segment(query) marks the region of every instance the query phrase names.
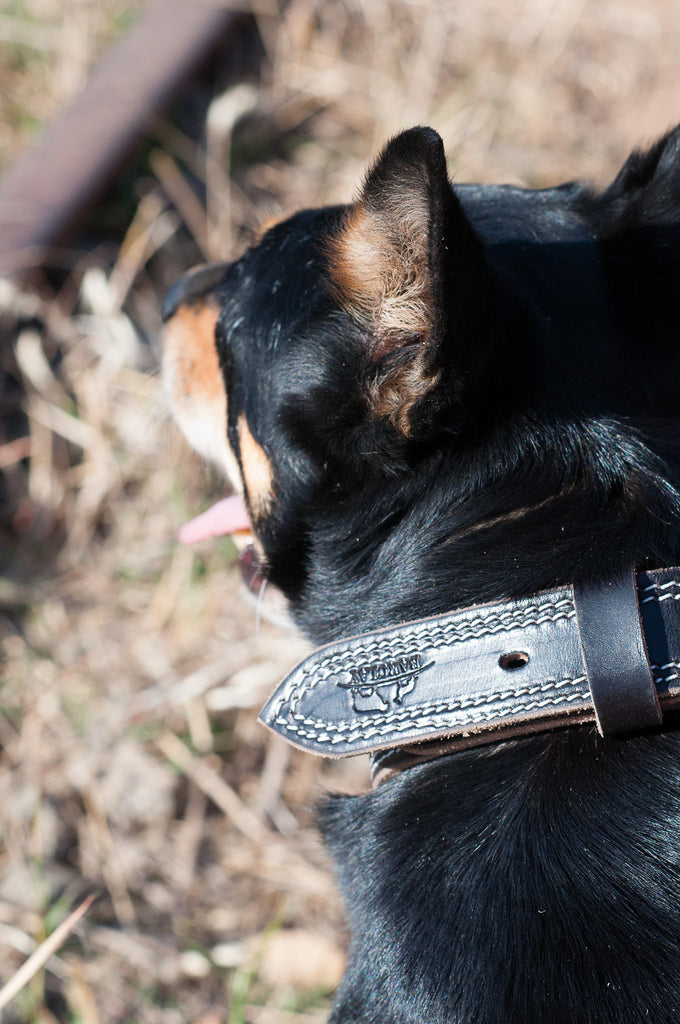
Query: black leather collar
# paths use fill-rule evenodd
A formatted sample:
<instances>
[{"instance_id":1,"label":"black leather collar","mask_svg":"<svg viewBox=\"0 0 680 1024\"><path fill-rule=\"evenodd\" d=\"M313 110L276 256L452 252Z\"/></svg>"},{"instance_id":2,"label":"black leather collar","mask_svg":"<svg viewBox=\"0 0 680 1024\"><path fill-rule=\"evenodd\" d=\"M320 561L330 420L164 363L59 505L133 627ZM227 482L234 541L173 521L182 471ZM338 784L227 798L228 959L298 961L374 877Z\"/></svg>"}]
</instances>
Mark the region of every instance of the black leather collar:
<instances>
[{"instance_id":1,"label":"black leather collar","mask_svg":"<svg viewBox=\"0 0 680 1024\"><path fill-rule=\"evenodd\" d=\"M260 721L296 746L323 756L338 757L367 752L374 754L374 778L379 782L405 767L455 750L593 720L602 734L624 735L660 725L661 711L680 703L680 567L648 572L627 571L597 586L567 586L525 598L475 606L342 640L318 649L288 674L262 710Z\"/></svg>"}]
</instances>

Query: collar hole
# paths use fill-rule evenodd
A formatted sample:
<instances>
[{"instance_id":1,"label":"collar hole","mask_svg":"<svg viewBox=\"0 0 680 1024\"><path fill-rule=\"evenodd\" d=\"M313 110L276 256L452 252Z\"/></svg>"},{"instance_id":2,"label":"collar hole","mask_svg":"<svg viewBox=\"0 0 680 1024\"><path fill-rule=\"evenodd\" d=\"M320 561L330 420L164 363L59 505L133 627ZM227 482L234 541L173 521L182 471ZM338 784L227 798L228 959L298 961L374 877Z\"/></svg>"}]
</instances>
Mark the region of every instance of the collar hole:
<instances>
[{"instance_id":1,"label":"collar hole","mask_svg":"<svg viewBox=\"0 0 680 1024\"><path fill-rule=\"evenodd\" d=\"M500 656L498 662L499 666L504 670L511 671L524 667L530 660L529 655L525 652L517 651L513 651Z\"/></svg>"}]
</instances>

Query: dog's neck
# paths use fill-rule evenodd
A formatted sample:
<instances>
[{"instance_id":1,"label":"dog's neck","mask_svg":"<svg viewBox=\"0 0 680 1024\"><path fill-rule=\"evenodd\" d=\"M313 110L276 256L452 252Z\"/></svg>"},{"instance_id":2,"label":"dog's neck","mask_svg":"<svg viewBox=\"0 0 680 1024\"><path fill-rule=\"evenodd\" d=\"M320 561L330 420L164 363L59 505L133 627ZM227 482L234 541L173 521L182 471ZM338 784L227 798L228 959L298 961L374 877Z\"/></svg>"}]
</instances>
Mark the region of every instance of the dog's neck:
<instances>
[{"instance_id":1,"label":"dog's neck","mask_svg":"<svg viewBox=\"0 0 680 1024\"><path fill-rule=\"evenodd\" d=\"M349 966L330 1021L373 1020L394 1024L409 1020L462 1024L470 1020L578 1024L643 1020L650 1006L654 1024L675 1024L680 1007L680 989L675 968L680 887L676 831L680 815L680 791L677 780L678 735L667 733L622 741L600 738L594 730L584 727L463 752L414 768L362 798L332 797L321 810L322 829L336 861L339 882L348 906L353 938Z\"/></svg>"}]
</instances>

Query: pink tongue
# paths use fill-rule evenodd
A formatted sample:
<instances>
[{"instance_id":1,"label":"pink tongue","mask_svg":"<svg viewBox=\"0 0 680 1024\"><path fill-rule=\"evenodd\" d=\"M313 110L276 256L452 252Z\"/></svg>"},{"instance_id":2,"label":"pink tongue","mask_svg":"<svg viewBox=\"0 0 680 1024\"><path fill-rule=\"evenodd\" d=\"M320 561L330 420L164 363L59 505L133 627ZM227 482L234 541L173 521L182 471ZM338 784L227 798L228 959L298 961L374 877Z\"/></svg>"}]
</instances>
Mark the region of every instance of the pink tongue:
<instances>
[{"instance_id":1,"label":"pink tongue","mask_svg":"<svg viewBox=\"0 0 680 1024\"><path fill-rule=\"evenodd\" d=\"M229 534L240 531L251 531L251 525L243 498L239 495L233 495L219 501L209 509L182 526L178 533L178 538L181 543L188 544L193 544L212 537Z\"/></svg>"}]
</instances>

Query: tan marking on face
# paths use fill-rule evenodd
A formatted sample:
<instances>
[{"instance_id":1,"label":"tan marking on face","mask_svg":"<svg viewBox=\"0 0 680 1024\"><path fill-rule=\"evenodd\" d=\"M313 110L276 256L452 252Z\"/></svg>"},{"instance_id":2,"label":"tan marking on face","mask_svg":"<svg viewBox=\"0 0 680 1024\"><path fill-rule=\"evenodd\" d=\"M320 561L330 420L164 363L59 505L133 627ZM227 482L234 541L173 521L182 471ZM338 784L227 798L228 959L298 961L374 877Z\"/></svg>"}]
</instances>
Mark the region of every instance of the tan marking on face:
<instances>
[{"instance_id":1,"label":"tan marking on face","mask_svg":"<svg viewBox=\"0 0 680 1024\"><path fill-rule=\"evenodd\" d=\"M241 491L242 485L237 462L227 440L227 400L215 342L215 327L219 313L218 305L209 301L182 305L169 320L162 334L162 378L173 416L190 445L200 454L221 467L234 487Z\"/></svg>"},{"instance_id":2,"label":"tan marking on face","mask_svg":"<svg viewBox=\"0 0 680 1024\"><path fill-rule=\"evenodd\" d=\"M242 471L251 512L255 520L265 517L269 513L273 499L273 475L270 461L264 450L253 437L248 426L246 418L243 413L238 420L238 429Z\"/></svg>"},{"instance_id":3,"label":"tan marking on face","mask_svg":"<svg viewBox=\"0 0 680 1024\"><path fill-rule=\"evenodd\" d=\"M213 401L220 399L224 396L224 392L215 343L215 330L219 309L216 304L208 303L181 306L170 320L164 334L164 350L171 349L180 378L178 382L185 394L199 395Z\"/></svg>"}]
</instances>

